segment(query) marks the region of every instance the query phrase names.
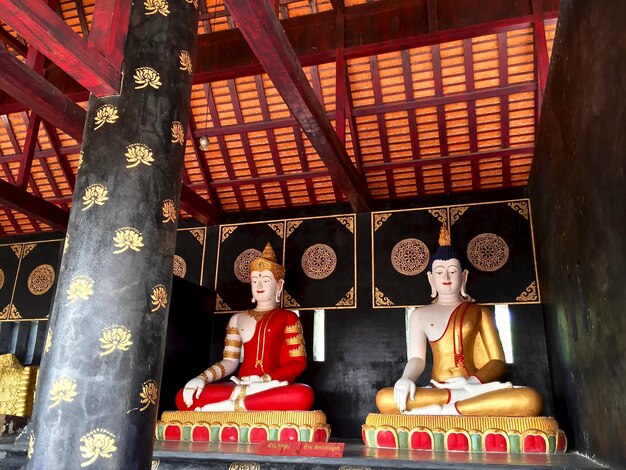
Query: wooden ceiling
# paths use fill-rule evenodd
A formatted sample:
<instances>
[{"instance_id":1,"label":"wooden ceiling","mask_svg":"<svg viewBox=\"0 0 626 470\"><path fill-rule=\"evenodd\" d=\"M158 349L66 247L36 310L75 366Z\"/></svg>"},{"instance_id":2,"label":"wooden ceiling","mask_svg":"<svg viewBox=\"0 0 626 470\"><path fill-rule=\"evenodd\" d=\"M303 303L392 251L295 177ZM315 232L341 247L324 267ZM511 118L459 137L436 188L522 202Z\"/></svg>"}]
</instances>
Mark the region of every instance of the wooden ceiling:
<instances>
[{"instance_id":1,"label":"wooden ceiling","mask_svg":"<svg viewBox=\"0 0 626 470\"><path fill-rule=\"evenodd\" d=\"M258 8L259 0L200 0L199 35L185 163L182 217L193 215L205 224L219 223L220 214L348 201L356 211L367 210L371 201L526 185L534 149L534 139L552 45L559 0L268 0L267 9ZM84 113L89 91L103 96L115 91L124 34L107 26L122 23L131 0L0 0L0 234L9 235L65 228L77 170ZM208 149L201 150L199 138L209 137ZM298 78L310 86L304 92Z\"/></svg>"}]
</instances>

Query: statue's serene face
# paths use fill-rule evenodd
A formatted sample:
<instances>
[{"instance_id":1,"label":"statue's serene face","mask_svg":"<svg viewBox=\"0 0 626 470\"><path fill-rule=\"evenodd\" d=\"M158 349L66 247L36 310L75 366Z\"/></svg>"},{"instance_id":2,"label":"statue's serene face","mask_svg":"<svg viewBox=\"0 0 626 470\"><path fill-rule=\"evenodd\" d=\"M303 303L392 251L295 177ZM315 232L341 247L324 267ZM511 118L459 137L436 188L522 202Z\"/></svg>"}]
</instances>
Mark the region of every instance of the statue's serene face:
<instances>
[{"instance_id":1,"label":"statue's serene face","mask_svg":"<svg viewBox=\"0 0 626 470\"><path fill-rule=\"evenodd\" d=\"M271 301L275 301L276 296L280 286L279 282L276 281L272 272L268 270L261 271L251 271L251 286L253 298L259 303Z\"/></svg>"},{"instance_id":2,"label":"statue's serene face","mask_svg":"<svg viewBox=\"0 0 626 470\"><path fill-rule=\"evenodd\" d=\"M462 288L464 275L460 263L457 259L450 259L448 260L435 260L432 267L432 281L438 294L442 295L451 294L456 294L460 293Z\"/></svg>"}]
</instances>

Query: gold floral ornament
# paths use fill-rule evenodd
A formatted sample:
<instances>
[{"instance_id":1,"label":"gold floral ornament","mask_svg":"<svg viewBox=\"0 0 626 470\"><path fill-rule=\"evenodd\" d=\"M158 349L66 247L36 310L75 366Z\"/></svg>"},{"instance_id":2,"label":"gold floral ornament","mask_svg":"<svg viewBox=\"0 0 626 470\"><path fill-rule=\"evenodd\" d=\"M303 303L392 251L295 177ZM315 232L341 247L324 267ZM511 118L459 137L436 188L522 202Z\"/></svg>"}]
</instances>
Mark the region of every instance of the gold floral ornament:
<instances>
[{"instance_id":1,"label":"gold floral ornament","mask_svg":"<svg viewBox=\"0 0 626 470\"><path fill-rule=\"evenodd\" d=\"M94 205L103 206L108 199L108 189L104 185L100 184L92 184L86 188L82 199L83 205L82 211L86 211Z\"/></svg>"},{"instance_id":2,"label":"gold floral ornament","mask_svg":"<svg viewBox=\"0 0 626 470\"><path fill-rule=\"evenodd\" d=\"M153 288L151 296L152 303L153 307L150 312L155 312L161 308L165 308L168 302L167 297L167 293L165 288L161 283Z\"/></svg>"},{"instance_id":3,"label":"gold floral ornament","mask_svg":"<svg viewBox=\"0 0 626 470\"><path fill-rule=\"evenodd\" d=\"M126 150L125 157L129 164L125 168L133 168L141 164L149 166L154 162L153 152L149 147L143 144L135 143L128 146Z\"/></svg>"},{"instance_id":4,"label":"gold floral ornament","mask_svg":"<svg viewBox=\"0 0 626 470\"><path fill-rule=\"evenodd\" d=\"M150 67L140 67L135 70L133 78L136 84L135 89L142 89L150 86L155 89L159 89L162 84L160 80L160 76L157 71Z\"/></svg>"},{"instance_id":5,"label":"gold floral ornament","mask_svg":"<svg viewBox=\"0 0 626 470\"><path fill-rule=\"evenodd\" d=\"M71 279L70 285L67 291L67 301L66 306L71 304L78 300L88 300L93 294L94 280L87 276L76 276Z\"/></svg>"},{"instance_id":6,"label":"gold floral ornament","mask_svg":"<svg viewBox=\"0 0 626 470\"><path fill-rule=\"evenodd\" d=\"M50 409L58 405L63 401L71 403L78 394L76 390L77 386L76 382L72 379L65 377L61 377L53 382L50 392L50 398L53 403L48 407Z\"/></svg>"},{"instance_id":7,"label":"gold floral ornament","mask_svg":"<svg viewBox=\"0 0 626 470\"><path fill-rule=\"evenodd\" d=\"M34 451L35 440L35 436L33 431L31 431L29 435L28 453L27 451L28 460L29 459L31 459L33 455Z\"/></svg>"},{"instance_id":8,"label":"gold floral ornament","mask_svg":"<svg viewBox=\"0 0 626 470\"><path fill-rule=\"evenodd\" d=\"M167 198L163 203L162 207L163 223L167 223L170 222L174 223L176 220L176 208L174 203L175 202Z\"/></svg>"},{"instance_id":9,"label":"gold floral ornament","mask_svg":"<svg viewBox=\"0 0 626 470\"><path fill-rule=\"evenodd\" d=\"M69 246L70 240L70 235L68 234L67 233L64 242L63 250L63 254L65 254Z\"/></svg>"},{"instance_id":10,"label":"gold floral ornament","mask_svg":"<svg viewBox=\"0 0 626 470\"><path fill-rule=\"evenodd\" d=\"M107 104L107 105L102 106L96 111L95 124L94 130L96 130L103 126L106 123L112 124L116 122L119 117L117 108L111 105Z\"/></svg>"},{"instance_id":11,"label":"gold floral ornament","mask_svg":"<svg viewBox=\"0 0 626 470\"><path fill-rule=\"evenodd\" d=\"M198 9L198 0L185 0L185 2L189 4L193 4L195 9Z\"/></svg>"},{"instance_id":12,"label":"gold floral ornament","mask_svg":"<svg viewBox=\"0 0 626 470\"><path fill-rule=\"evenodd\" d=\"M115 435L105 429L97 428L84 436L79 440L84 444L80 446L80 450L82 453L82 458L89 459L80 464L82 468L90 465L96 461L99 457L104 458L111 458L113 453L117 450L115 443Z\"/></svg>"},{"instance_id":13,"label":"gold floral ornament","mask_svg":"<svg viewBox=\"0 0 626 470\"><path fill-rule=\"evenodd\" d=\"M82 150L79 153L79 158L77 168L78 169L80 170L82 166L83 163L84 153Z\"/></svg>"},{"instance_id":14,"label":"gold floral ornament","mask_svg":"<svg viewBox=\"0 0 626 470\"><path fill-rule=\"evenodd\" d=\"M132 336L130 330L124 326L114 325L115 326L108 327L104 329L102 336L99 340L101 344L101 347L104 351L100 353L100 356L104 356L110 354L116 350L127 351L133 343L131 340Z\"/></svg>"},{"instance_id":15,"label":"gold floral ornament","mask_svg":"<svg viewBox=\"0 0 626 470\"><path fill-rule=\"evenodd\" d=\"M192 72L192 62L190 54L187 51L183 50L181 50L179 56L180 65L179 69L188 72L191 76Z\"/></svg>"},{"instance_id":16,"label":"gold floral ornament","mask_svg":"<svg viewBox=\"0 0 626 470\"><path fill-rule=\"evenodd\" d=\"M119 249L114 252L115 255L126 251L129 249L138 252L144 247L142 234L137 229L130 227L124 227L116 230L114 239L115 247Z\"/></svg>"},{"instance_id":17,"label":"gold floral ornament","mask_svg":"<svg viewBox=\"0 0 626 470\"><path fill-rule=\"evenodd\" d=\"M169 6L166 0L144 0L144 6L146 9L146 15L150 15L158 13L164 16L168 16L170 12L169 10Z\"/></svg>"},{"instance_id":18,"label":"gold floral ornament","mask_svg":"<svg viewBox=\"0 0 626 470\"><path fill-rule=\"evenodd\" d=\"M158 394L158 388L156 382L153 380L149 380L143 383L140 394L141 402L144 406L139 411L144 411L151 405L157 406L156 405Z\"/></svg>"},{"instance_id":19,"label":"gold floral ornament","mask_svg":"<svg viewBox=\"0 0 626 470\"><path fill-rule=\"evenodd\" d=\"M184 145L184 131L182 125L179 121L174 121L172 124L171 128L172 138L171 142L173 143L177 143L181 145Z\"/></svg>"}]
</instances>

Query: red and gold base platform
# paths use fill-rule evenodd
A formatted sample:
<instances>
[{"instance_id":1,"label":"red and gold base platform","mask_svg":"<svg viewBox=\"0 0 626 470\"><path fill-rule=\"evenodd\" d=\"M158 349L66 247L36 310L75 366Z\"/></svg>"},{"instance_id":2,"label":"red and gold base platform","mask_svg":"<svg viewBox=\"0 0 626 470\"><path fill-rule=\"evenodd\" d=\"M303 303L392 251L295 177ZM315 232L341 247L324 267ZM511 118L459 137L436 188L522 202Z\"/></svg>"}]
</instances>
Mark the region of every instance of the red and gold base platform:
<instances>
[{"instance_id":1,"label":"red and gold base platform","mask_svg":"<svg viewBox=\"0 0 626 470\"><path fill-rule=\"evenodd\" d=\"M517 454L526 453L539 453L544 454L565 453L567 445L566 436L552 417L501 417L443 416L424 416L385 414L368 414L366 422L362 427L362 439L367 446L377 448L393 448L417 450L446 451L457 451L479 453L489 453L493 452Z\"/></svg>"},{"instance_id":2,"label":"red and gold base platform","mask_svg":"<svg viewBox=\"0 0 626 470\"><path fill-rule=\"evenodd\" d=\"M327 442L330 436L330 428L326 421L326 415L321 411L286 411L210 412L188 411L164 411L156 429L156 439L164 441L207 442L217 443L222 442L250 444L266 441L284 441Z\"/></svg>"}]
</instances>

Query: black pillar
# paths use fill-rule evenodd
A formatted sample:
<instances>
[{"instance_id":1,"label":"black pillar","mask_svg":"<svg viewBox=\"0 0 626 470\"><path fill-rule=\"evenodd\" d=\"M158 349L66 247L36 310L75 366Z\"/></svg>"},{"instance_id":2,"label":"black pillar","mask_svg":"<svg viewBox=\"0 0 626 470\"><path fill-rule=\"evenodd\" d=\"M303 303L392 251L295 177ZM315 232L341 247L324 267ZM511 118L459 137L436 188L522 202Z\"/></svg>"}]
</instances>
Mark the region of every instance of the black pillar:
<instances>
[{"instance_id":1,"label":"black pillar","mask_svg":"<svg viewBox=\"0 0 626 470\"><path fill-rule=\"evenodd\" d=\"M172 279L172 269L192 79L191 59L194 55L198 22L197 0L147 0L133 2L126 45L121 95L99 99L92 96L90 101L64 256L39 380L33 429L30 437L28 469L110 468L121 469L150 469Z\"/></svg>"}]
</instances>

